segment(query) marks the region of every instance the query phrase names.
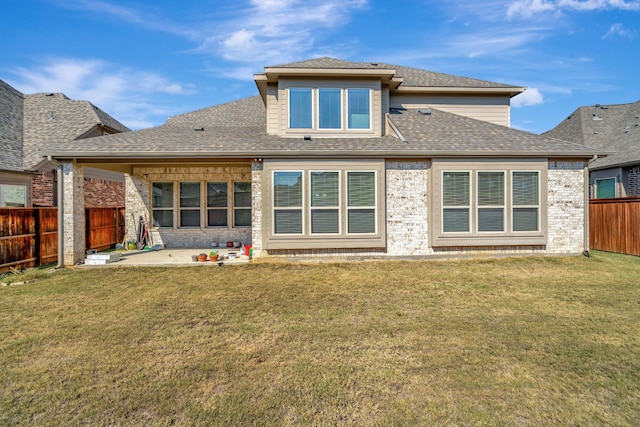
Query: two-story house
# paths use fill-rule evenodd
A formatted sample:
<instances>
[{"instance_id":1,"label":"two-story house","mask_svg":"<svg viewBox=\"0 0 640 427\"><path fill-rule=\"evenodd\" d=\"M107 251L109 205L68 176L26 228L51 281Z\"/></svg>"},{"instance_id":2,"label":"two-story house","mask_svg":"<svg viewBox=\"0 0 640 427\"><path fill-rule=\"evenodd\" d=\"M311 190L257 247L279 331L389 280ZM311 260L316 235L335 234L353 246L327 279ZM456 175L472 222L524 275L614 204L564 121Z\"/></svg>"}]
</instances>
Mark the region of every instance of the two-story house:
<instances>
[{"instance_id":1,"label":"two-story house","mask_svg":"<svg viewBox=\"0 0 640 427\"><path fill-rule=\"evenodd\" d=\"M49 143L56 142L82 140L87 144L86 138L130 131L129 129L105 112L87 101L71 99L60 93L23 94L0 79L0 147L2 151L0 158L0 207L56 206L57 202L57 186L56 165L43 157L43 150ZM122 206L124 202L124 178L122 174L94 168L85 168L85 202L87 206Z\"/></svg>"},{"instance_id":2,"label":"two-story house","mask_svg":"<svg viewBox=\"0 0 640 427\"><path fill-rule=\"evenodd\" d=\"M387 64L351 62L328 57L264 68L264 73L253 76L260 95L170 118L163 126L110 136L90 145L69 144L52 147L46 152L62 164L65 198L65 221L64 264L72 264L84 255L81 182L85 166L125 172L127 216L148 218L153 224L154 241L169 247L209 247L212 242L240 241L254 246L254 255L384 255L393 256L484 253L578 254L587 249L587 221L586 164L599 152L586 146L510 129L510 99L525 88Z\"/></svg>"}]
</instances>

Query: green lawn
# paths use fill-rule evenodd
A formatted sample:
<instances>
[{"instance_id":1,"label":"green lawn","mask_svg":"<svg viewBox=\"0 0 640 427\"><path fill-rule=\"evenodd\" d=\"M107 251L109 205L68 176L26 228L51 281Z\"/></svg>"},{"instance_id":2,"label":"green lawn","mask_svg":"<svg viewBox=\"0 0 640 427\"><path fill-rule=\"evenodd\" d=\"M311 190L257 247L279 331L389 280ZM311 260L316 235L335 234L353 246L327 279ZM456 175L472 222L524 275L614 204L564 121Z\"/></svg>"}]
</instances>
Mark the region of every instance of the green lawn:
<instances>
[{"instance_id":1,"label":"green lawn","mask_svg":"<svg viewBox=\"0 0 640 427\"><path fill-rule=\"evenodd\" d=\"M536 257L450 261L389 261L310 264L280 262L220 267L69 269L41 276L33 283L0 287L0 425L356 425L360 426L395 425L640 425L640 258L595 252L592 257ZM21 277L39 276L29 271Z\"/></svg>"}]
</instances>

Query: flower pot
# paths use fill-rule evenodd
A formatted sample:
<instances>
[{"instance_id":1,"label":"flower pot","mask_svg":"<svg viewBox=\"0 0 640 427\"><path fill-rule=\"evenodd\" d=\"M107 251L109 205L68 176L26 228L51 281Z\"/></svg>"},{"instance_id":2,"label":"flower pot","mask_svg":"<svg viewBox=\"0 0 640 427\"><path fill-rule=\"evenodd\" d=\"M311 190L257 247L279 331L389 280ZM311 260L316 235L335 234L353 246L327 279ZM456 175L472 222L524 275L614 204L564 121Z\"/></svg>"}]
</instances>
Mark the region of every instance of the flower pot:
<instances>
[{"instance_id":1,"label":"flower pot","mask_svg":"<svg viewBox=\"0 0 640 427\"><path fill-rule=\"evenodd\" d=\"M203 262L207 261L207 255L198 255L197 258L199 262Z\"/></svg>"},{"instance_id":2,"label":"flower pot","mask_svg":"<svg viewBox=\"0 0 640 427\"><path fill-rule=\"evenodd\" d=\"M218 255L211 255L210 257L210 261L213 262L219 261L218 260Z\"/></svg>"}]
</instances>

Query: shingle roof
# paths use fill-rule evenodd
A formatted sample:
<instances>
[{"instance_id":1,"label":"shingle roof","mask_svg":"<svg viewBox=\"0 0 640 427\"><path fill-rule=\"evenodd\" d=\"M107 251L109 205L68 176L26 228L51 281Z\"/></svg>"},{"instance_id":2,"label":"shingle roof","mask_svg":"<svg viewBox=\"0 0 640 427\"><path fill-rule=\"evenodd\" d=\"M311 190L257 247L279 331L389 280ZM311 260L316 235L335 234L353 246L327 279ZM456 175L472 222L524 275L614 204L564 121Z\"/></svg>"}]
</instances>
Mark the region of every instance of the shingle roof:
<instances>
[{"instance_id":1,"label":"shingle roof","mask_svg":"<svg viewBox=\"0 0 640 427\"><path fill-rule=\"evenodd\" d=\"M39 93L25 96L24 103L23 165L28 168L42 160L42 151L48 143L60 141L70 141L80 137L101 125L106 126L120 132L127 132L128 128L89 102L82 100L73 100L60 93Z\"/></svg>"},{"instance_id":2,"label":"shingle roof","mask_svg":"<svg viewBox=\"0 0 640 427\"><path fill-rule=\"evenodd\" d=\"M0 79L0 150L2 154L0 156L0 170L17 171L22 171L22 144L23 122L23 95L5 82Z\"/></svg>"},{"instance_id":3,"label":"shingle roof","mask_svg":"<svg viewBox=\"0 0 640 427\"><path fill-rule=\"evenodd\" d=\"M183 158L324 157L407 157L484 155L491 156L591 156L595 150L583 146L536 135L436 110L429 116L422 115L418 111L397 110L389 117L407 141L389 135L379 138L312 138L311 142L299 138L287 138L266 134L266 111L260 96L256 96L174 117L159 127L95 138L91 144L68 143L54 145L48 148L46 153L61 158L76 157L125 158L157 158L170 159Z\"/></svg>"},{"instance_id":4,"label":"shingle roof","mask_svg":"<svg viewBox=\"0 0 640 427\"><path fill-rule=\"evenodd\" d=\"M520 88L516 86L476 79L452 75L414 68L389 64L370 62L354 62L341 60L327 57L320 58L278 65L265 68L291 68L348 69L396 69L396 77L402 77L403 81L402 86L423 87L443 87L466 88Z\"/></svg>"},{"instance_id":5,"label":"shingle roof","mask_svg":"<svg viewBox=\"0 0 640 427\"><path fill-rule=\"evenodd\" d=\"M551 130L543 134L543 136L550 136L601 149L614 152L615 153L597 160L590 165L590 169L600 169L640 164L640 100L633 103L597 106L584 106L577 109L567 118Z\"/></svg>"}]
</instances>

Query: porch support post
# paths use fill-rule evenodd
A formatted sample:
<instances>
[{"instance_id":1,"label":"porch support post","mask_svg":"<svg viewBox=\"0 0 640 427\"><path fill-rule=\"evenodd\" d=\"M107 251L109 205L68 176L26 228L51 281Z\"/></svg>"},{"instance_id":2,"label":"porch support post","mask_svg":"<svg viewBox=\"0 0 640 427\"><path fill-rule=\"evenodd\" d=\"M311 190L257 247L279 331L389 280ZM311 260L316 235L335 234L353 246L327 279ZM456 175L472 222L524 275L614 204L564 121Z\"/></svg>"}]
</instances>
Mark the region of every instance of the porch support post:
<instances>
[{"instance_id":1,"label":"porch support post","mask_svg":"<svg viewBox=\"0 0 640 427\"><path fill-rule=\"evenodd\" d=\"M63 209L63 246L64 266L70 266L75 265L79 261L84 259L85 243L85 215L84 192L84 167L80 166L74 161L62 163L62 176L61 176L64 198L59 202Z\"/></svg>"},{"instance_id":2,"label":"porch support post","mask_svg":"<svg viewBox=\"0 0 640 427\"><path fill-rule=\"evenodd\" d=\"M263 167L262 159L253 159L251 163L252 175L252 231L251 236L252 242L253 256L258 257L265 254L262 252L263 212L262 187Z\"/></svg>"}]
</instances>

